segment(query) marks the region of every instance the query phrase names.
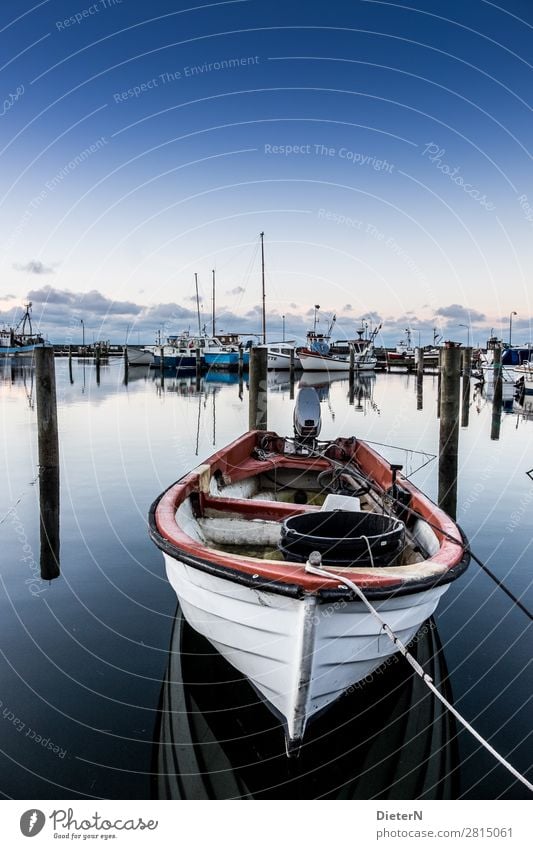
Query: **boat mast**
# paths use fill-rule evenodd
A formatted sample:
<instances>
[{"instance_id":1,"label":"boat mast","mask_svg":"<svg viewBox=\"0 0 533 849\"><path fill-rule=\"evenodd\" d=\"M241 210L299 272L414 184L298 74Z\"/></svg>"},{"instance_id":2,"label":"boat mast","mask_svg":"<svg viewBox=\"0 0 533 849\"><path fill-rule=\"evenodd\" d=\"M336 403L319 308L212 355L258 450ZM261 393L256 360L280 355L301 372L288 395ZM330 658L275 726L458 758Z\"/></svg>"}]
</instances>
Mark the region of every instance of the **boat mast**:
<instances>
[{"instance_id":1,"label":"boat mast","mask_svg":"<svg viewBox=\"0 0 533 849\"><path fill-rule=\"evenodd\" d=\"M262 274L262 330L263 344L266 344L266 322L265 299L265 273L264 250L264 232L260 232L261 246Z\"/></svg>"},{"instance_id":2,"label":"boat mast","mask_svg":"<svg viewBox=\"0 0 533 849\"><path fill-rule=\"evenodd\" d=\"M32 302L28 302L24 304L25 312L22 318L16 328L17 331L21 325L21 335L34 335L33 334L31 319L31 314ZM29 327L29 334L26 331L26 326L27 322Z\"/></svg>"},{"instance_id":3,"label":"boat mast","mask_svg":"<svg viewBox=\"0 0 533 849\"><path fill-rule=\"evenodd\" d=\"M212 271L212 336L215 337L215 268Z\"/></svg>"},{"instance_id":4,"label":"boat mast","mask_svg":"<svg viewBox=\"0 0 533 849\"><path fill-rule=\"evenodd\" d=\"M201 334L201 328L200 309L199 303L198 280L198 276L196 272L195 274L196 299L197 307L198 330L199 337Z\"/></svg>"}]
</instances>

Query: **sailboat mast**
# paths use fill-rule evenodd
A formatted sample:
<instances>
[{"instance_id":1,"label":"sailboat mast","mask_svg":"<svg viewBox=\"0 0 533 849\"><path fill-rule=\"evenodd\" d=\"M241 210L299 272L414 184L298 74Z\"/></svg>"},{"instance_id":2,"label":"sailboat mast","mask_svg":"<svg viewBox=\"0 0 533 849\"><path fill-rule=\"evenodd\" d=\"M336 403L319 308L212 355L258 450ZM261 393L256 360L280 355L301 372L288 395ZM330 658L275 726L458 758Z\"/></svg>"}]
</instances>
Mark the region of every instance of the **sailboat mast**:
<instances>
[{"instance_id":1,"label":"sailboat mast","mask_svg":"<svg viewBox=\"0 0 533 849\"><path fill-rule=\"evenodd\" d=\"M265 295L265 272L264 249L264 232L260 232L261 244L261 250L262 272L262 330L263 344L266 344L266 318Z\"/></svg>"},{"instance_id":2,"label":"sailboat mast","mask_svg":"<svg viewBox=\"0 0 533 849\"><path fill-rule=\"evenodd\" d=\"M198 280L198 276L196 272L195 274L196 299L197 307L198 330L199 336L201 336L201 329L200 308L199 301Z\"/></svg>"},{"instance_id":3,"label":"sailboat mast","mask_svg":"<svg viewBox=\"0 0 533 849\"><path fill-rule=\"evenodd\" d=\"M212 336L215 337L215 268L212 271Z\"/></svg>"}]
</instances>

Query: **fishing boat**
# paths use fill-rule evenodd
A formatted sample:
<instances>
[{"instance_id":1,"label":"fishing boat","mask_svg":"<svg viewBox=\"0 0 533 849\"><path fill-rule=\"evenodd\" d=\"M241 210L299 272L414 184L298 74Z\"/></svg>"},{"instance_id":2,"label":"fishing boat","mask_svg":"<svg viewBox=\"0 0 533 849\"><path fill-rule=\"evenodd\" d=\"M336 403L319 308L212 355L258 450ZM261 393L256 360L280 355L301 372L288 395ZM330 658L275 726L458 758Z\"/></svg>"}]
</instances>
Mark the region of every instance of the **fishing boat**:
<instances>
[{"instance_id":1,"label":"fishing boat","mask_svg":"<svg viewBox=\"0 0 533 849\"><path fill-rule=\"evenodd\" d=\"M323 334L316 331L316 321L317 305L315 311L315 320L313 330L308 331L306 347L298 349L298 354L301 366L304 371L348 372L350 368L350 356L353 355L354 367L356 371L372 372L377 364L377 358L374 353L374 340L381 327L376 327L367 340L358 339L349 344L346 353L334 354L330 345L331 331L336 320L336 316L334 314L327 332ZM336 350L340 350L337 344Z\"/></svg>"},{"instance_id":2,"label":"fishing boat","mask_svg":"<svg viewBox=\"0 0 533 849\"><path fill-rule=\"evenodd\" d=\"M196 365L196 352L199 348L202 363L208 365L206 355L211 352L218 353L223 350L221 342L216 338L200 333L192 336L187 330L180 334L168 336L165 345L154 345L153 350L153 365L160 368L162 356L164 367L175 368L181 370L194 369Z\"/></svg>"},{"instance_id":3,"label":"fishing boat","mask_svg":"<svg viewBox=\"0 0 533 849\"><path fill-rule=\"evenodd\" d=\"M415 349L412 344L411 335L411 328L405 328L405 339L400 340L397 344L395 350L388 352L388 359L392 361L397 360L414 359L415 355Z\"/></svg>"},{"instance_id":4,"label":"fishing boat","mask_svg":"<svg viewBox=\"0 0 533 849\"><path fill-rule=\"evenodd\" d=\"M39 333L34 333L31 318L31 314L32 302L25 303L25 312L18 325L14 328L3 327L0 331L0 356L32 356L36 348L51 347L51 343L45 340L43 336Z\"/></svg>"},{"instance_id":5,"label":"fishing boat","mask_svg":"<svg viewBox=\"0 0 533 849\"><path fill-rule=\"evenodd\" d=\"M216 347L206 350L203 357L205 364L208 369L218 369L234 371L238 369L239 363L239 359L242 359L243 368L248 369L250 355L249 348L244 348L237 333L217 334L216 340L219 344Z\"/></svg>"},{"instance_id":6,"label":"fishing boat","mask_svg":"<svg viewBox=\"0 0 533 849\"><path fill-rule=\"evenodd\" d=\"M295 343L291 342L284 342L280 343L268 343L256 346L258 348L267 348L267 366L268 370L289 370L291 367L291 356L293 361L293 367L298 370L301 366Z\"/></svg>"},{"instance_id":7,"label":"fishing boat","mask_svg":"<svg viewBox=\"0 0 533 849\"><path fill-rule=\"evenodd\" d=\"M324 353L310 348L302 348L298 350L298 354L302 369L306 371L348 372L350 368L350 363L349 358L328 353ZM372 344L361 352L354 352L354 370L359 371L370 372L375 370L377 359L374 354Z\"/></svg>"},{"instance_id":8,"label":"fishing boat","mask_svg":"<svg viewBox=\"0 0 533 849\"><path fill-rule=\"evenodd\" d=\"M387 350L386 359L389 365L410 363L414 363L417 354L417 350L412 344L412 332L410 328L405 328L406 337L398 342L394 351ZM420 349L424 362L433 364L438 360L439 354L439 344L443 338L438 334L437 328L433 328L433 344Z\"/></svg>"},{"instance_id":9,"label":"fishing boat","mask_svg":"<svg viewBox=\"0 0 533 849\"><path fill-rule=\"evenodd\" d=\"M152 505L149 517L151 538L163 553L167 574L187 621L248 679L286 726L287 754L298 752L309 719L327 707L347 689L375 671L397 649L353 589L359 589L374 604L397 636L406 644L435 609L450 583L465 571L470 559L465 539L453 521L367 443L352 436L319 442L320 404L315 390L308 387L300 390L294 414L294 436L288 439L273 432L255 431L244 434L169 487Z\"/></svg>"}]
</instances>

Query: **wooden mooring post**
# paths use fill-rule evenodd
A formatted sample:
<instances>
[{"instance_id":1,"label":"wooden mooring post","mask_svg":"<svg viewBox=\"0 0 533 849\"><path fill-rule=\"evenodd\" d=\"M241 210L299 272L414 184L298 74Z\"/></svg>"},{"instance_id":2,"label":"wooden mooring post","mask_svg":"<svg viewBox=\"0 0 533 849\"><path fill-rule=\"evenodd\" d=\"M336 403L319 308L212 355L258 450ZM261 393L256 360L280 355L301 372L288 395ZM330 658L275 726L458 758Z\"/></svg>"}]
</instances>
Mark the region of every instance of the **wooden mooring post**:
<instances>
[{"instance_id":1,"label":"wooden mooring post","mask_svg":"<svg viewBox=\"0 0 533 849\"><path fill-rule=\"evenodd\" d=\"M469 424L470 394L471 390L472 349L472 347L467 347L462 350L462 386L461 409L461 426L466 428Z\"/></svg>"},{"instance_id":2,"label":"wooden mooring post","mask_svg":"<svg viewBox=\"0 0 533 849\"><path fill-rule=\"evenodd\" d=\"M291 348L289 358L289 399L294 401L295 377L295 352L294 348Z\"/></svg>"},{"instance_id":3,"label":"wooden mooring post","mask_svg":"<svg viewBox=\"0 0 533 849\"><path fill-rule=\"evenodd\" d=\"M353 388L355 380L355 352L352 344L349 351L349 385L353 395Z\"/></svg>"},{"instance_id":4,"label":"wooden mooring post","mask_svg":"<svg viewBox=\"0 0 533 849\"><path fill-rule=\"evenodd\" d=\"M438 366L437 389L437 419L441 418L440 417L440 413L441 391L441 384L442 362L442 353L443 349L440 347L438 358Z\"/></svg>"},{"instance_id":5,"label":"wooden mooring post","mask_svg":"<svg viewBox=\"0 0 533 849\"><path fill-rule=\"evenodd\" d=\"M495 345L493 352L493 381L494 385L492 411L491 434L491 440L499 440L500 434L503 397L503 389L502 366L501 362L502 356L502 350L500 345Z\"/></svg>"},{"instance_id":6,"label":"wooden mooring post","mask_svg":"<svg viewBox=\"0 0 533 849\"><path fill-rule=\"evenodd\" d=\"M98 386L100 383L100 377L101 355L101 350L100 345L98 342L95 347L95 356L96 376L96 380Z\"/></svg>"},{"instance_id":7,"label":"wooden mooring post","mask_svg":"<svg viewBox=\"0 0 533 849\"><path fill-rule=\"evenodd\" d=\"M267 430L267 379L268 351L266 347L252 347L250 351L249 392L249 430Z\"/></svg>"},{"instance_id":8,"label":"wooden mooring post","mask_svg":"<svg viewBox=\"0 0 533 849\"><path fill-rule=\"evenodd\" d=\"M54 352L50 346L35 349L35 371L38 437L40 520L40 561L41 579L50 581L60 575L59 557L60 542L59 529L59 447Z\"/></svg>"},{"instance_id":9,"label":"wooden mooring post","mask_svg":"<svg viewBox=\"0 0 533 849\"><path fill-rule=\"evenodd\" d=\"M441 350L440 367L440 415L438 505L455 520L457 504L457 484L460 393L461 349L449 343Z\"/></svg>"},{"instance_id":10,"label":"wooden mooring post","mask_svg":"<svg viewBox=\"0 0 533 849\"><path fill-rule=\"evenodd\" d=\"M239 345L238 352L238 375L240 380L242 380L243 373L244 369L244 349L242 345Z\"/></svg>"},{"instance_id":11,"label":"wooden mooring post","mask_svg":"<svg viewBox=\"0 0 533 849\"><path fill-rule=\"evenodd\" d=\"M74 383L73 377L72 356L72 346L73 345L69 344L68 349L68 362L69 376L70 384Z\"/></svg>"},{"instance_id":12,"label":"wooden mooring post","mask_svg":"<svg viewBox=\"0 0 533 849\"><path fill-rule=\"evenodd\" d=\"M423 410L423 387L424 365L424 360L423 349L417 346L416 351L417 370L416 383L417 405L417 410Z\"/></svg>"},{"instance_id":13,"label":"wooden mooring post","mask_svg":"<svg viewBox=\"0 0 533 849\"><path fill-rule=\"evenodd\" d=\"M128 384L129 372L129 361L128 357L127 346L125 345L123 350L124 370L124 383L127 387Z\"/></svg>"}]
</instances>

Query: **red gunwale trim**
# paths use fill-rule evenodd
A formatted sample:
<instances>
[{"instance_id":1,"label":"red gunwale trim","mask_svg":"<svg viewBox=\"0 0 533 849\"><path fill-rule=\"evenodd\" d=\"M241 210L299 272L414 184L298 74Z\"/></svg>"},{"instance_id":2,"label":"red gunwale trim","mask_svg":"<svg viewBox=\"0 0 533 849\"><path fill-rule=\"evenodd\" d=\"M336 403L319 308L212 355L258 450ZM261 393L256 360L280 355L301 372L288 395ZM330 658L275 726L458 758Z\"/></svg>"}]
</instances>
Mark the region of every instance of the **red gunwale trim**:
<instances>
[{"instance_id":1,"label":"red gunwale trim","mask_svg":"<svg viewBox=\"0 0 533 849\"><path fill-rule=\"evenodd\" d=\"M176 510L193 492L199 493L199 471L192 471L171 487L162 495L155 512L155 522L159 534L180 552L215 565L276 582L299 585L306 592L315 592L321 589L338 587L338 578L324 579L305 573L303 564L254 559L213 549L192 538L176 522ZM203 464L211 467L211 474L220 472L233 482L276 468L330 468L326 460L303 458L280 455L263 460L255 460L249 456L262 437L275 435L255 431L243 435L225 448L217 452ZM412 493L412 507L440 530L436 530L440 545L439 552L424 562L440 567L441 575L460 563L465 547L448 539L443 532L461 540L461 534L453 521L408 481L399 476L398 481ZM247 499L221 498L200 493L200 502L203 507L280 521L290 515L308 511L310 506ZM391 485L391 473L386 461L367 444L360 441L336 440L341 453L349 446L351 458L385 490ZM403 586L407 583L402 576L355 572L350 570L342 573L363 588L390 588ZM411 580L410 585L417 584Z\"/></svg>"}]
</instances>

